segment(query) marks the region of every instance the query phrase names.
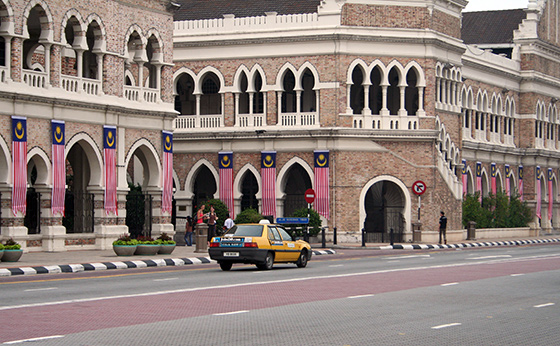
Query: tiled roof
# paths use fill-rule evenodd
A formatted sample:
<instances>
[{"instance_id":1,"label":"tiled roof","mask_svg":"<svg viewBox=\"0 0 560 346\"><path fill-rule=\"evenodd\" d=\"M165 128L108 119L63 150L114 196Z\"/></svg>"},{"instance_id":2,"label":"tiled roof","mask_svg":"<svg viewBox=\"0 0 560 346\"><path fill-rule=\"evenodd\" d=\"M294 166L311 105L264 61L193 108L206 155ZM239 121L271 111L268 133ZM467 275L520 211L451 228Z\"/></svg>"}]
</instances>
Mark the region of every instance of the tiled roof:
<instances>
[{"instance_id":1,"label":"tiled roof","mask_svg":"<svg viewBox=\"0 0 560 346\"><path fill-rule=\"evenodd\" d=\"M222 18L224 14L233 14L237 17L265 16L265 12L276 12L280 15L287 14L316 13L321 0L173 0L181 6L174 16L174 21Z\"/></svg>"},{"instance_id":2,"label":"tiled roof","mask_svg":"<svg viewBox=\"0 0 560 346\"><path fill-rule=\"evenodd\" d=\"M488 44L509 43L513 43L513 31L518 29L519 25L526 16L524 9L515 9L511 10L471 12L463 12L462 27L461 33L463 41L467 44Z\"/></svg>"}]
</instances>

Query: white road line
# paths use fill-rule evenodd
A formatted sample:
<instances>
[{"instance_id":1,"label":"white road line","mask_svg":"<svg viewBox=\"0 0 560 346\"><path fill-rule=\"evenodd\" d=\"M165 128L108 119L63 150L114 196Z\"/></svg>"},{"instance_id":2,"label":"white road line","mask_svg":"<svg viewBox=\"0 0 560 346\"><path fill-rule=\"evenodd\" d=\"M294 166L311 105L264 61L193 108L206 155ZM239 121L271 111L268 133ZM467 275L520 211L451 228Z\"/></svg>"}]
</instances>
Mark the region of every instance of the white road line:
<instances>
[{"instance_id":1,"label":"white road line","mask_svg":"<svg viewBox=\"0 0 560 346\"><path fill-rule=\"evenodd\" d=\"M224 316L237 314L246 313L250 311L248 310L239 310L241 311L237 311L222 313L218 313L212 315L216 316Z\"/></svg>"},{"instance_id":2,"label":"white road line","mask_svg":"<svg viewBox=\"0 0 560 346\"><path fill-rule=\"evenodd\" d=\"M5 345L11 344L15 344L27 342L31 342L45 340L51 339L62 338L66 336L64 335L55 335L53 336L41 337L26 339L13 341L2 343Z\"/></svg>"},{"instance_id":3,"label":"white road line","mask_svg":"<svg viewBox=\"0 0 560 346\"><path fill-rule=\"evenodd\" d=\"M177 280L178 279L176 276L175 278L171 278L159 279L155 279L153 280L154 282L167 281Z\"/></svg>"},{"instance_id":4,"label":"white road line","mask_svg":"<svg viewBox=\"0 0 560 346\"><path fill-rule=\"evenodd\" d=\"M401 256L399 256L385 257L381 258L387 260L402 259L408 259L417 258L421 258L432 257L429 255L405 255Z\"/></svg>"},{"instance_id":5,"label":"white road line","mask_svg":"<svg viewBox=\"0 0 560 346\"><path fill-rule=\"evenodd\" d=\"M533 306L533 307L538 308L552 306L556 304L553 303L544 303L546 304L542 304Z\"/></svg>"},{"instance_id":6,"label":"white road line","mask_svg":"<svg viewBox=\"0 0 560 346\"><path fill-rule=\"evenodd\" d=\"M460 283L456 282L452 282L454 283L449 283L441 284L442 287L449 286L457 285Z\"/></svg>"},{"instance_id":7,"label":"white road line","mask_svg":"<svg viewBox=\"0 0 560 346\"><path fill-rule=\"evenodd\" d=\"M346 297L349 299L353 299L360 298L371 297L375 295L373 294L368 294L364 295L360 295Z\"/></svg>"},{"instance_id":8,"label":"white road line","mask_svg":"<svg viewBox=\"0 0 560 346\"><path fill-rule=\"evenodd\" d=\"M23 291L25 292L30 292L43 291L52 290L56 290L59 288L55 287L50 287L46 288L42 288L32 289L27 289Z\"/></svg>"},{"instance_id":9,"label":"white road line","mask_svg":"<svg viewBox=\"0 0 560 346\"><path fill-rule=\"evenodd\" d=\"M514 277L526 275L522 273L518 273L520 274L511 274L510 276Z\"/></svg>"},{"instance_id":10,"label":"white road line","mask_svg":"<svg viewBox=\"0 0 560 346\"><path fill-rule=\"evenodd\" d=\"M411 271L418 271L445 268L453 268L470 266L491 263L516 262L534 261L539 260L555 258L560 258L560 255L555 254L553 255L541 255L515 258L510 260L500 260L473 262L465 263L467 262L443 265L421 266L417 267L401 268L378 270L355 273L338 274L287 279L272 280L257 282L248 282L236 284L229 284L221 285L158 291L142 293L127 294L111 296L96 297L37 303L8 306L0 306L0 311L25 308L49 306L88 302L137 297L162 295L169 294L193 292L215 289L222 289L262 285L308 281L322 279L352 277L390 273L399 273ZM255 273L268 272L266 271L256 271Z\"/></svg>"},{"instance_id":11,"label":"white road line","mask_svg":"<svg viewBox=\"0 0 560 346\"><path fill-rule=\"evenodd\" d=\"M435 330L449 327L457 326L459 326L462 324L460 323L451 323L449 324L445 324L432 327L430 328L433 329L437 329Z\"/></svg>"},{"instance_id":12,"label":"white road line","mask_svg":"<svg viewBox=\"0 0 560 346\"><path fill-rule=\"evenodd\" d=\"M338 264L340 265L329 265L328 267L334 268L335 267L341 267L345 266L342 264Z\"/></svg>"},{"instance_id":13,"label":"white road line","mask_svg":"<svg viewBox=\"0 0 560 346\"><path fill-rule=\"evenodd\" d=\"M469 260L479 260L488 259L505 258L510 258L513 256L509 255L497 255L495 256L487 256L477 257L469 258Z\"/></svg>"}]
</instances>

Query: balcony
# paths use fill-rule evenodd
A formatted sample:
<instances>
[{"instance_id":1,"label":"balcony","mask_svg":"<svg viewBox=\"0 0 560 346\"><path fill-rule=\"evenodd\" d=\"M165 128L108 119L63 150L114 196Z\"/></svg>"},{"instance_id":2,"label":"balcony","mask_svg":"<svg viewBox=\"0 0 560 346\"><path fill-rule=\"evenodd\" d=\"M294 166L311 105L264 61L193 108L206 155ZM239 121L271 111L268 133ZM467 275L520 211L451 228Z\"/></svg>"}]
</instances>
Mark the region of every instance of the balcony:
<instances>
[{"instance_id":1,"label":"balcony","mask_svg":"<svg viewBox=\"0 0 560 346\"><path fill-rule=\"evenodd\" d=\"M101 81L97 80L82 78L71 76L63 75L61 78L61 88L67 91L67 92L82 93L82 92L89 95L99 95L102 87Z\"/></svg>"},{"instance_id":2,"label":"balcony","mask_svg":"<svg viewBox=\"0 0 560 346\"><path fill-rule=\"evenodd\" d=\"M38 88L46 88L48 75L46 72L35 71L31 70L25 70L25 68L22 72L23 82L24 83L28 85L29 87Z\"/></svg>"},{"instance_id":3,"label":"balcony","mask_svg":"<svg viewBox=\"0 0 560 346\"><path fill-rule=\"evenodd\" d=\"M352 124L353 128L387 130L415 130L419 129L419 117L415 115L406 115L402 116L394 115L389 116L373 115L353 115L353 119Z\"/></svg>"},{"instance_id":4,"label":"balcony","mask_svg":"<svg viewBox=\"0 0 560 346\"><path fill-rule=\"evenodd\" d=\"M213 129L222 127L224 123L222 115L182 115L175 118L174 123L174 130L180 131L190 129L188 130L198 129L204 131L209 129Z\"/></svg>"}]
</instances>

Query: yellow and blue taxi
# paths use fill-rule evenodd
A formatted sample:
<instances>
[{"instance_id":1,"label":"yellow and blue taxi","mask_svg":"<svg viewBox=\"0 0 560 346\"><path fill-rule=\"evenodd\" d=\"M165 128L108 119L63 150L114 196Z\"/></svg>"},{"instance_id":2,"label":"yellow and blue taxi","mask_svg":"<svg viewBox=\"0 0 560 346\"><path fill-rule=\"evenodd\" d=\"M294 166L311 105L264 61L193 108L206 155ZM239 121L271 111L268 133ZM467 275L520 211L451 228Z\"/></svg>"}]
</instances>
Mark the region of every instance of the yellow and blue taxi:
<instances>
[{"instance_id":1,"label":"yellow and blue taxi","mask_svg":"<svg viewBox=\"0 0 560 346\"><path fill-rule=\"evenodd\" d=\"M227 271L231 269L234 263L255 264L259 269L266 270L270 270L274 263L294 263L301 268L306 267L309 260L311 259L312 253L310 244L302 240L294 240L282 226L274 224L270 224L266 219L257 224L242 224L236 225L229 230L222 236L212 238L209 248L209 252L210 258L218 262L222 270Z\"/></svg>"}]
</instances>

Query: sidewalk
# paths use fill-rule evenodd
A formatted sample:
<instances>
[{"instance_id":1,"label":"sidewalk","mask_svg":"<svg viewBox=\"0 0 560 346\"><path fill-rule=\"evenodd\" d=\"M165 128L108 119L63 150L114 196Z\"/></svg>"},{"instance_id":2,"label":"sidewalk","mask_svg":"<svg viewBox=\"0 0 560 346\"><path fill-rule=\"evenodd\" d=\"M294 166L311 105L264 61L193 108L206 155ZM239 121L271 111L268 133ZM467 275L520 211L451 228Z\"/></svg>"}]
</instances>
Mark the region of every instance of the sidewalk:
<instances>
[{"instance_id":1,"label":"sidewalk","mask_svg":"<svg viewBox=\"0 0 560 346\"><path fill-rule=\"evenodd\" d=\"M24 253L18 262L0 262L0 277L5 276L87 271L94 270L121 269L160 266L176 266L211 263L208 252L195 252L197 247L177 246L172 254L168 255L142 256L133 256L125 257L116 255L113 250L89 250L58 252L38 252ZM313 256L335 254L337 249L394 250L416 250L480 247L497 246L515 246L533 244L541 244L560 243L560 239L558 235L505 240L501 239L488 239L477 241L467 241L450 243L445 245L416 243L400 243L392 245L384 243L367 243L364 248L361 243L341 243L337 244L327 243L324 249L321 243L312 243Z\"/></svg>"}]
</instances>

